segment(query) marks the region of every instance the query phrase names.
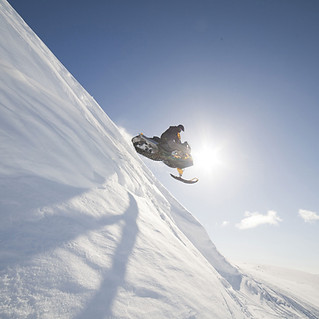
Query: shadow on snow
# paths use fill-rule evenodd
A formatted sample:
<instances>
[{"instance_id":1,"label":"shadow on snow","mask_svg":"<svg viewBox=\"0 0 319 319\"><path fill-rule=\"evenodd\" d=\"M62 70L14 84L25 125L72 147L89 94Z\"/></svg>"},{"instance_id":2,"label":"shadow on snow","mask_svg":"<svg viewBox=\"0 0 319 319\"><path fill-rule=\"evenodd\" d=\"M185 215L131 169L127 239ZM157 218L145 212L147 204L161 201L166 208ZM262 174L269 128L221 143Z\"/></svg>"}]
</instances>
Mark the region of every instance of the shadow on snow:
<instances>
[{"instance_id":1,"label":"shadow on snow","mask_svg":"<svg viewBox=\"0 0 319 319\"><path fill-rule=\"evenodd\" d=\"M137 203L133 195L129 193L129 207L122 215L108 216L100 218L95 218L91 216L82 216L77 219L75 214L65 215L61 214L47 215L42 218L32 218L32 210L66 201L71 198L86 193L87 189L68 186L38 177L24 177L15 179L9 178L0 180L0 253L2 257L0 261L0 272L4 272L6 268L19 264L25 264L35 256L42 253L48 252L67 243L78 236L85 233L105 226L123 222L122 231L122 236L119 240L113 256L112 266L104 272L100 288L88 303L83 311L77 318L103 318L112 316L112 305L116 297L119 287L125 284L125 279L129 258L133 250L138 232L137 220L138 214L138 208Z\"/></svg>"},{"instance_id":2,"label":"shadow on snow","mask_svg":"<svg viewBox=\"0 0 319 319\"><path fill-rule=\"evenodd\" d=\"M112 317L112 305L117 293L118 289L125 284L125 279L129 258L133 250L138 232L138 227L136 222L138 214L138 207L136 201L133 196L129 193L130 203L129 207L123 215L121 219L125 222L122 231L122 237L114 253L112 266L105 272L104 277L99 290L93 297L85 309L76 319L96 318L95 319Z\"/></svg>"}]
</instances>

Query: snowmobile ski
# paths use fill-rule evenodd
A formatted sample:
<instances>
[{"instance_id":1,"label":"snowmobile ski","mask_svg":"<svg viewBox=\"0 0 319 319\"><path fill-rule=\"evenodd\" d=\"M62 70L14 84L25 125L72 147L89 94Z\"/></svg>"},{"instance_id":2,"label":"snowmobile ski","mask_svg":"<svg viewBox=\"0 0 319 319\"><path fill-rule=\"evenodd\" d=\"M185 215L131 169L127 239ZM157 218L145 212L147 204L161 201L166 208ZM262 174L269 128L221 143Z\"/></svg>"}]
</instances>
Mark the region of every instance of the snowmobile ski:
<instances>
[{"instance_id":1,"label":"snowmobile ski","mask_svg":"<svg viewBox=\"0 0 319 319\"><path fill-rule=\"evenodd\" d=\"M198 178L194 178L189 180L183 178L179 176L176 176L172 174L170 174L173 178L187 184L193 184L198 182L199 180Z\"/></svg>"}]
</instances>

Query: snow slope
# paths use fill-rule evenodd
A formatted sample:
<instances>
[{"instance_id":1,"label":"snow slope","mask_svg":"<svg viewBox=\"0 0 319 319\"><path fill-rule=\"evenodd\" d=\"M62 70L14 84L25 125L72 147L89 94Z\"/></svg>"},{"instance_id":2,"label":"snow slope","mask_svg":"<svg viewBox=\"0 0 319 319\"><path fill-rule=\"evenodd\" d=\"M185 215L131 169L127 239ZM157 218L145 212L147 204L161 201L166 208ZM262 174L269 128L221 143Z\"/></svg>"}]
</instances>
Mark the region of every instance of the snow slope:
<instances>
[{"instance_id":1,"label":"snow slope","mask_svg":"<svg viewBox=\"0 0 319 319\"><path fill-rule=\"evenodd\" d=\"M285 294L293 295L302 300L306 301L314 306L318 306L319 302L319 274L314 274L306 273L301 271L289 269L267 265L252 265L244 264L239 266L244 272L249 274L255 278L259 282L266 284L276 290L281 291Z\"/></svg>"},{"instance_id":2,"label":"snow slope","mask_svg":"<svg viewBox=\"0 0 319 319\"><path fill-rule=\"evenodd\" d=\"M127 140L94 100L71 75L9 5L6 0L0 0L0 181L0 318L252 318L319 318L319 305L305 299L285 294L257 281L231 264L218 252L200 223L161 185L144 165Z\"/></svg>"}]
</instances>

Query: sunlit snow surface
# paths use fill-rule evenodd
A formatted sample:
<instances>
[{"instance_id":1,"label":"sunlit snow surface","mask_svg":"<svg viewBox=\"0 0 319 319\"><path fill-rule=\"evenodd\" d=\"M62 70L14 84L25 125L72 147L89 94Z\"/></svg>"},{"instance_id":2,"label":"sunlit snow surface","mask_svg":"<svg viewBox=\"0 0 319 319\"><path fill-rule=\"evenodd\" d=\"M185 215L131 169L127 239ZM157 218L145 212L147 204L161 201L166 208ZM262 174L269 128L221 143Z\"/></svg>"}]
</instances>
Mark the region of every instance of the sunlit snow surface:
<instances>
[{"instance_id":1,"label":"sunlit snow surface","mask_svg":"<svg viewBox=\"0 0 319 319\"><path fill-rule=\"evenodd\" d=\"M0 318L228 318L319 318L319 308L317 296L296 278L293 290L285 283L249 270L243 272L223 258L210 240L206 232L196 219L168 193L144 165L128 141L94 100L69 73L27 26L6 1L0 0L0 68L0 310Z\"/></svg>"}]
</instances>

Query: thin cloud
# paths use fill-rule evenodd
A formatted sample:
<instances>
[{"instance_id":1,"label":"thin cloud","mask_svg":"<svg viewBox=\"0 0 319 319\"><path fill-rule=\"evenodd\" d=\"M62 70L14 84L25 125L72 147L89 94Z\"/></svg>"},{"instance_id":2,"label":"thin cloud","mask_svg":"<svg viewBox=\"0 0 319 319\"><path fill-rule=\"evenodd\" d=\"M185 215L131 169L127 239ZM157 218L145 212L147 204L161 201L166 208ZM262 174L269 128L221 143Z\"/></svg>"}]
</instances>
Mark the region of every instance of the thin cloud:
<instances>
[{"instance_id":1,"label":"thin cloud","mask_svg":"<svg viewBox=\"0 0 319 319\"><path fill-rule=\"evenodd\" d=\"M245 218L240 221L241 222L236 225L236 227L242 230L247 229L258 227L258 226L266 224L273 225L278 225L282 220L278 215L277 217L277 212L273 211L268 211L267 215L263 215L257 212L253 213L247 212L245 212Z\"/></svg>"},{"instance_id":2,"label":"thin cloud","mask_svg":"<svg viewBox=\"0 0 319 319\"><path fill-rule=\"evenodd\" d=\"M309 223L314 221L319 220L319 215L317 213L310 211L301 209L299 210L299 214L303 219L304 221Z\"/></svg>"},{"instance_id":3,"label":"thin cloud","mask_svg":"<svg viewBox=\"0 0 319 319\"><path fill-rule=\"evenodd\" d=\"M221 225L223 227L225 227L229 225L231 223L228 221L223 221Z\"/></svg>"}]
</instances>

